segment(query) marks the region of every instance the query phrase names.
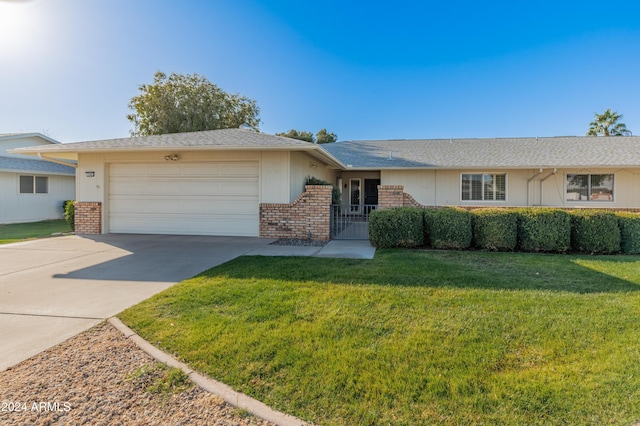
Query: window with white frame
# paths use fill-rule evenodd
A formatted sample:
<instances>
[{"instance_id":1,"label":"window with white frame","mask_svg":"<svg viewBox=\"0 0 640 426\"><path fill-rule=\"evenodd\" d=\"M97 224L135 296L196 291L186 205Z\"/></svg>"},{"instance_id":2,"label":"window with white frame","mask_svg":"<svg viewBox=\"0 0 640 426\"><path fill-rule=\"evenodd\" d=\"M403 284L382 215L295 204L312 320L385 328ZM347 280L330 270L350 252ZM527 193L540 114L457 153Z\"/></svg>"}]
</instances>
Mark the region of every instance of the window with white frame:
<instances>
[{"instance_id":1,"label":"window with white frame","mask_svg":"<svg viewBox=\"0 0 640 426\"><path fill-rule=\"evenodd\" d=\"M19 178L19 192L22 194L48 194L48 176L39 176L21 175Z\"/></svg>"},{"instance_id":2,"label":"window with white frame","mask_svg":"<svg viewBox=\"0 0 640 426\"><path fill-rule=\"evenodd\" d=\"M614 201L614 174L566 174L566 201L606 201L610 202Z\"/></svg>"},{"instance_id":3,"label":"window with white frame","mask_svg":"<svg viewBox=\"0 0 640 426\"><path fill-rule=\"evenodd\" d=\"M476 174L461 174L461 199L464 201L502 201L506 200L506 174L474 173Z\"/></svg>"}]
</instances>

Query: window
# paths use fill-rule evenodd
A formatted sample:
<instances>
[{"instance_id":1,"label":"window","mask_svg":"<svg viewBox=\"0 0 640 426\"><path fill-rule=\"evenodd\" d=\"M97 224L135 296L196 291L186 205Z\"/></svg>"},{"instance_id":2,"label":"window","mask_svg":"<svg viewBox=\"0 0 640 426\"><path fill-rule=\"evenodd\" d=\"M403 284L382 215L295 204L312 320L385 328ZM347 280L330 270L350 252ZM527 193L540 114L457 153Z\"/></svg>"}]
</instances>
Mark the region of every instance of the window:
<instances>
[{"instance_id":1,"label":"window","mask_svg":"<svg viewBox=\"0 0 640 426\"><path fill-rule=\"evenodd\" d=\"M614 174L567 174L566 197L567 201L613 201L613 196Z\"/></svg>"},{"instance_id":2,"label":"window","mask_svg":"<svg viewBox=\"0 0 640 426\"><path fill-rule=\"evenodd\" d=\"M44 194L48 193L48 177L44 176L19 176L19 189L21 194Z\"/></svg>"},{"instance_id":3,"label":"window","mask_svg":"<svg viewBox=\"0 0 640 426\"><path fill-rule=\"evenodd\" d=\"M506 174L462 174L461 197L463 201L475 200L482 201L502 201L506 200Z\"/></svg>"}]
</instances>

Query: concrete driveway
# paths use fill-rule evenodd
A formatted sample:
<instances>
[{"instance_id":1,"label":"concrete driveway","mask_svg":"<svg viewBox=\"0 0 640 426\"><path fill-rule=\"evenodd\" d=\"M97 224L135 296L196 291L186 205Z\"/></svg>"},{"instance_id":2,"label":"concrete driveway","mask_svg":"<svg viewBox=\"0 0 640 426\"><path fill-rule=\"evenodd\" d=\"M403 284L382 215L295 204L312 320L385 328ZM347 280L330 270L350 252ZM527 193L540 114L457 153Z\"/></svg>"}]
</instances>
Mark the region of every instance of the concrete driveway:
<instances>
[{"instance_id":1,"label":"concrete driveway","mask_svg":"<svg viewBox=\"0 0 640 426\"><path fill-rule=\"evenodd\" d=\"M272 240L236 237L125 235L112 234L86 237L70 236L31 241L0 246L0 372L93 326L103 320L181 281L205 270L266 245Z\"/></svg>"}]
</instances>

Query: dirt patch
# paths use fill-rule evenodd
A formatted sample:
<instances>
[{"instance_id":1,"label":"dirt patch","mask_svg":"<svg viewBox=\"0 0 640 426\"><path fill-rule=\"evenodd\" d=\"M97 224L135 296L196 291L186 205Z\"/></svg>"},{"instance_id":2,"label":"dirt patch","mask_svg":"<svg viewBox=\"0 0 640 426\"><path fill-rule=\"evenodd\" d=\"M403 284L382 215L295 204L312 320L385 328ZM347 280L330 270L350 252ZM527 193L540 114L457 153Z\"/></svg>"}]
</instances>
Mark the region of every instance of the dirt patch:
<instances>
[{"instance_id":1,"label":"dirt patch","mask_svg":"<svg viewBox=\"0 0 640 426\"><path fill-rule=\"evenodd\" d=\"M70 424L105 425L123 424L130 425L258 425L265 426L273 424L252 416L225 403L222 399L207 392L196 386L186 385L179 380L164 365L160 365L110 324L104 323L0 373L0 425L65 425ZM180 386L174 387L164 381L180 381Z\"/></svg>"}]
</instances>

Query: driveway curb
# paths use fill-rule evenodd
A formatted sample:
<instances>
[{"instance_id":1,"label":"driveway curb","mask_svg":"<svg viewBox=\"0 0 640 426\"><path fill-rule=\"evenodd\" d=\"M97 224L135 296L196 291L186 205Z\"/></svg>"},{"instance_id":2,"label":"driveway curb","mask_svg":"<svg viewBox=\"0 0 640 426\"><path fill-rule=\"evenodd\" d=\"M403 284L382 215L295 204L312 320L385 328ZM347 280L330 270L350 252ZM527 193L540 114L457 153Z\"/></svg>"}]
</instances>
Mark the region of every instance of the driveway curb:
<instances>
[{"instance_id":1,"label":"driveway curb","mask_svg":"<svg viewBox=\"0 0 640 426\"><path fill-rule=\"evenodd\" d=\"M204 376L194 371L187 365L177 360L170 355L157 348L142 338L124 324L117 317L109 317L108 322L121 332L126 338L131 340L141 349L158 361L172 367L181 369L184 373L188 375L192 381L205 390L222 398L228 403L237 408L246 410L256 416L281 426L304 426L309 424L293 416L274 410L265 404L246 395L235 391L227 385Z\"/></svg>"}]
</instances>

